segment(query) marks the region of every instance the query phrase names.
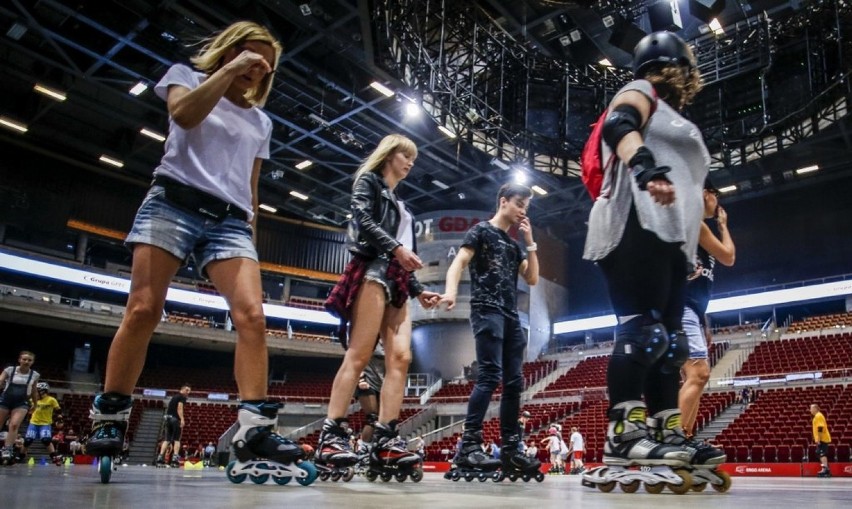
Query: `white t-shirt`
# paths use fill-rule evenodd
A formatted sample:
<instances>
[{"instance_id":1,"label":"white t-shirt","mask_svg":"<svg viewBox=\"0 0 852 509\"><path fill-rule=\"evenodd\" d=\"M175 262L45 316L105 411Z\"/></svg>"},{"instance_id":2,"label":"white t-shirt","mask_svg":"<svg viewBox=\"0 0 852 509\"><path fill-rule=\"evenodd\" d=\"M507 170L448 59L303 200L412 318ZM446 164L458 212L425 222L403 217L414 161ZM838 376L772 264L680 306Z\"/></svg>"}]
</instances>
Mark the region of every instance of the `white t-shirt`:
<instances>
[{"instance_id":1,"label":"white t-shirt","mask_svg":"<svg viewBox=\"0 0 852 509\"><path fill-rule=\"evenodd\" d=\"M584 449L584 441L582 435L578 432L573 432L569 438L571 445L572 450L576 452L582 452Z\"/></svg>"},{"instance_id":2,"label":"white t-shirt","mask_svg":"<svg viewBox=\"0 0 852 509\"><path fill-rule=\"evenodd\" d=\"M396 239L406 248L413 251L414 242L413 235L413 219L407 208L405 206L403 200L397 200L397 206L400 212L400 221L396 235Z\"/></svg>"},{"instance_id":3,"label":"white t-shirt","mask_svg":"<svg viewBox=\"0 0 852 509\"><path fill-rule=\"evenodd\" d=\"M0 391L4 391L11 383L22 385L27 384L27 395L31 395L33 386L37 383L40 378L40 374L36 371L32 369L25 374L20 372L20 370L14 366L9 366L2 371L6 374L5 386L0 389ZM30 378L30 371L32 372L32 378ZM11 375L14 370L14 377Z\"/></svg>"},{"instance_id":4,"label":"white t-shirt","mask_svg":"<svg viewBox=\"0 0 852 509\"><path fill-rule=\"evenodd\" d=\"M256 107L242 108L223 97L200 124L188 130L182 128L169 116L169 134L165 144L165 153L154 175L163 175L211 194L246 211L251 222L253 214L251 176L255 158L268 159L272 129L272 122L262 110ZM183 64L176 64L170 68L153 90L159 97L166 100L169 85L177 85L192 89L198 87L207 77L203 74L195 71Z\"/></svg>"}]
</instances>

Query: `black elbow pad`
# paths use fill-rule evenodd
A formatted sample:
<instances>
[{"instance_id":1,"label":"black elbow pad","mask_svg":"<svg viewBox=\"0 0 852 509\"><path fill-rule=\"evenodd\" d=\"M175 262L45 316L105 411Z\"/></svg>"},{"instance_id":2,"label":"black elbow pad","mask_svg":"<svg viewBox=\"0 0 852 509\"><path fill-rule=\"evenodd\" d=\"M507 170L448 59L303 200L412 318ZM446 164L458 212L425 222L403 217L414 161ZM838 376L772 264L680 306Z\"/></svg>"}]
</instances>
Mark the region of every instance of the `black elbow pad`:
<instances>
[{"instance_id":1,"label":"black elbow pad","mask_svg":"<svg viewBox=\"0 0 852 509\"><path fill-rule=\"evenodd\" d=\"M634 106L627 104L621 104L612 109L605 118L602 130L602 136L604 140L614 152L622 138L631 132L641 129L642 121L641 113Z\"/></svg>"}]
</instances>

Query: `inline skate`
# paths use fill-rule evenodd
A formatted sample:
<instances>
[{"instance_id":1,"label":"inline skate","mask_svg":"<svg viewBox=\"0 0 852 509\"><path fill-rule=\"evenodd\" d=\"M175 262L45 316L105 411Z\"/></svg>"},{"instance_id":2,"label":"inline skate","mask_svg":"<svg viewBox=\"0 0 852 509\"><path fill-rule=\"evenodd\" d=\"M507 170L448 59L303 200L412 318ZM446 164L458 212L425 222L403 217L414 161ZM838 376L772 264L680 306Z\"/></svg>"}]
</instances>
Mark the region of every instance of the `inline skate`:
<instances>
[{"instance_id":1,"label":"inline skate","mask_svg":"<svg viewBox=\"0 0 852 509\"><path fill-rule=\"evenodd\" d=\"M617 404L608 411L609 421L603 459L604 466L591 469L582 474L582 482L584 486L596 488L603 492L611 492L617 483L625 493L634 493L644 482L645 490L650 493L659 493L666 487L678 494L684 494L690 490L693 482L688 470L695 451L676 445L662 443L656 440L650 435L646 419L646 406L640 401L628 401Z\"/></svg>"},{"instance_id":2,"label":"inline skate","mask_svg":"<svg viewBox=\"0 0 852 509\"><path fill-rule=\"evenodd\" d=\"M699 492L707 488L708 482L717 492L725 492L729 490L731 485L730 475L726 472L718 470L718 466L725 462L726 458L724 451L687 437L683 431L680 422L681 413L676 410L660 411L647 421L652 434L657 441L667 444L681 446L694 451L691 463L687 468L693 479L692 490Z\"/></svg>"},{"instance_id":3,"label":"inline skate","mask_svg":"<svg viewBox=\"0 0 852 509\"><path fill-rule=\"evenodd\" d=\"M501 449L502 474L514 483L518 478L528 483L532 478L538 482L542 482L546 476L541 471L541 462L537 459L528 457L519 450L520 436L516 434L503 437Z\"/></svg>"},{"instance_id":4,"label":"inline skate","mask_svg":"<svg viewBox=\"0 0 852 509\"><path fill-rule=\"evenodd\" d=\"M53 464L57 466L62 466L63 464L63 458L61 454L57 452L53 452L55 453L50 453L50 459Z\"/></svg>"},{"instance_id":5,"label":"inline skate","mask_svg":"<svg viewBox=\"0 0 852 509\"><path fill-rule=\"evenodd\" d=\"M12 447L6 447L4 446L0 452L0 463L4 466L9 466L14 465L15 462L14 451Z\"/></svg>"},{"instance_id":6,"label":"inline skate","mask_svg":"<svg viewBox=\"0 0 852 509\"><path fill-rule=\"evenodd\" d=\"M370 455L369 468L365 474L368 481L373 482L378 478L385 482L390 481L393 477L399 482L404 482L408 476L413 482L419 482L423 479L422 458L415 453L408 451L405 446L405 441L399 437L397 429L397 421L393 420L389 424L376 423L373 439L373 445Z\"/></svg>"},{"instance_id":7,"label":"inline skate","mask_svg":"<svg viewBox=\"0 0 852 509\"><path fill-rule=\"evenodd\" d=\"M490 478L495 482L503 481L503 473L499 470L502 464L501 460L490 457L482 448L483 439L481 430L466 430L463 434L461 447L459 456L452 469L445 473L444 478L453 481L458 481L462 478L469 483L474 479L484 482Z\"/></svg>"},{"instance_id":8,"label":"inline skate","mask_svg":"<svg viewBox=\"0 0 852 509\"><path fill-rule=\"evenodd\" d=\"M238 417L239 428L232 441L233 453L237 457L226 466L227 478L234 483L242 483L247 477L256 484L263 484L271 477L276 484L285 485L295 478L298 483L304 486L310 485L317 477L317 471L312 462L302 461L305 455L303 449L293 442L278 435L273 429L277 422L277 414L281 404L270 402L260 402L254 403L244 402L239 406Z\"/></svg>"},{"instance_id":9,"label":"inline skate","mask_svg":"<svg viewBox=\"0 0 852 509\"><path fill-rule=\"evenodd\" d=\"M132 400L130 396L117 393L104 393L96 397L90 410L90 418L93 422L92 430L86 448L88 454L99 457L98 469L102 483L106 484L110 481L113 469L117 469L117 459L121 452L132 407Z\"/></svg>"},{"instance_id":10,"label":"inline skate","mask_svg":"<svg viewBox=\"0 0 852 509\"><path fill-rule=\"evenodd\" d=\"M158 454L154 464L156 468L166 468L167 466L164 456L162 454Z\"/></svg>"},{"instance_id":11,"label":"inline skate","mask_svg":"<svg viewBox=\"0 0 852 509\"><path fill-rule=\"evenodd\" d=\"M326 419L323 424L318 445L318 452L316 458L316 467L321 481L330 480L335 481L342 480L346 482L351 481L355 474L355 466L359 461L360 457L351 451L347 432L342 424L347 421L341 419Z\"/></svg>"}]
</instances>

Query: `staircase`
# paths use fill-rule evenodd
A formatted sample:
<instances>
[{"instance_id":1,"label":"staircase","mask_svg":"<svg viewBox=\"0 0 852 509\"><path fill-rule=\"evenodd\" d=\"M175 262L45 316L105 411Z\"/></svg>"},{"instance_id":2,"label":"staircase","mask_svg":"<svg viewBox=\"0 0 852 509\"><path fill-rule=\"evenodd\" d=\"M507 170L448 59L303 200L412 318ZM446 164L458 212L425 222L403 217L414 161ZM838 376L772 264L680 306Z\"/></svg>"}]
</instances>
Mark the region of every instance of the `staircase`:
<instances>
[{"instance_id":1,"label":"staircase","mask_svg":"<svg viewBox=\"0 0 852 509\"><path fill-rule=\"evenodd\" d=\"M746 409L738 403L734 403L717 416L716 418L695 435L698 440L700 440L707 438L713 439L720 434L725 429L731 425L735 419L741 415Z\"/></svg>"},{"instance_id":2,"label":"staircase","mask_svg":"<svg viewBox=\"0 0 852 509\"><path fill-rule=\"evenodd\" d=\"M129 465L153 464L156 458L158 444L163 420L164 410L161 408L143 408L142 415L130 446L130 452L125 461Z\"/></svg>"}]
</instances>

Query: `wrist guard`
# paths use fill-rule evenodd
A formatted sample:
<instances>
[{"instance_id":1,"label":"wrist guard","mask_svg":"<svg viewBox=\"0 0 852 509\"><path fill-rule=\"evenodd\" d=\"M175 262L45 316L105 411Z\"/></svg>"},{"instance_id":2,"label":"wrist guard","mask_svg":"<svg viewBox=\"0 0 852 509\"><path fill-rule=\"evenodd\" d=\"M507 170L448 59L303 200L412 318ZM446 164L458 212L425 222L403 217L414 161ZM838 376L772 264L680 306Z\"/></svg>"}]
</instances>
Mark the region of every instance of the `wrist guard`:
<instances>
[{"instance_id":1,"label":"wrist guard","mask_svg":"<svg viewBox=\"0 0 852 509\"><path fill-rule=\"evenodd\" d=\"M640 190L647 191L647 184L653 180L660 180L671 183L671 181L664 175L672 169L667 166L657 166L653 155L647 147L641 146L630 160L628 164Z\"/></svg>"}]
</instances>

